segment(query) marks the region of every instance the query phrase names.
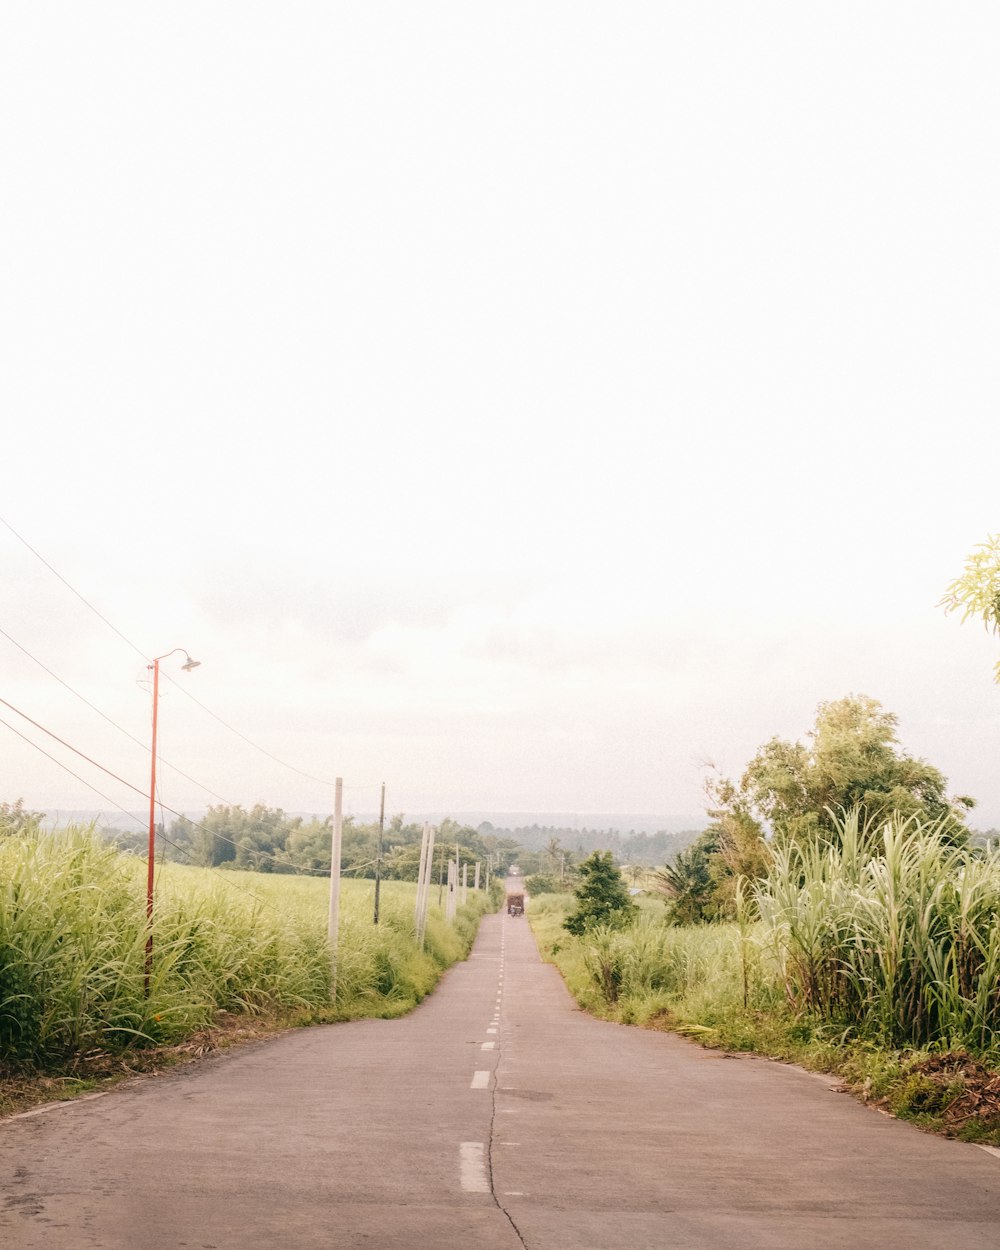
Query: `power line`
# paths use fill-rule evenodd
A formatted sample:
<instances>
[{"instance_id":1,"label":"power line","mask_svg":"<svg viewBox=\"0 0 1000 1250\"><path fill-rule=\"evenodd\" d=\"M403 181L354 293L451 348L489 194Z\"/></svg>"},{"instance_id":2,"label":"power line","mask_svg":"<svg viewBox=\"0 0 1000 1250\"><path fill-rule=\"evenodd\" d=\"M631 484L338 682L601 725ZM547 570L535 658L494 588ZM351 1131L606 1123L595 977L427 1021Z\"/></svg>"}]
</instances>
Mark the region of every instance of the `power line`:
<instances>
[{"instance_id":1,"label":"power line","mask_svg":"<svg viewBox=\"0 0 1000 1250\"><path fill-rule=\"evenodd\" d=\"M83 703L145 751L149 749L148 744L143 742L101 710L40 660L0 626L0 634L15 646ZM161 756L158 756L159 760L177 774L211 796L228 805L232 805L225 797L218 794Z\"/></svg>"},{"instance_id":2,"label":"power line","mask_svg":"<svg viewBox=\"0 0 1000 1250\"><path fill-rule=\"evenodd\" d=\"M85 786L107 802L141 825L143 823L139 818L102 792L36 743L4 719L0 718L0 722L13 733L49 759Z\"/></svg>"},{"instance_id":3,"label":"power line","mask_svg":"<svg viewBox=\"0 0 1000 1250\"><path fill-rule=\"evenodd\" d=\"M104 800L144 827L144 822L113 799L100 791L89 782L41 747L1 717L0 723L21 739L44 755ZM228 887L250 898L263 907L269 907L277 914L283 916L283 912L268 900L241 886L221 873L218 879ZM161 829L158 838L172 847L179 853L187 857L188 866L197 867L194 863L190 851L170 839ZM235 846L230 839L221 838ZM194 828L203 828L195 824Z\"/></svg>"},{"instance_id":4,"label":"power line","mask_svg":"<svg viewBox=\"0 0 1000 1250\"><path fill-rule=\"evenodd\" d=\"M0 697L0 704L9 708L42 732L125 786L148 800L150 795L99 763L32 718L8 701ZM3 723L20 737L74 776L89 788L141 824L138 818L98 790L24 735L4 721ZM192 828L217 838L238 850L243 849L240 844L222 834L199 823L191 821ZM286 862L269 852L253 848L253 854L269 860L276 865L287 866ZM162 823L162 812L166 811L178 818L188 819L185 815L160 801ZM306 870L302 875L311 875L310 870Z\"/></svg>"},{"instance_id":5,"label":"power line","mask_svg":"<svg viewBox=\"0 0 1000 1250\"><path fill-rule=\"evenodd\" d=\"M0 522L91 611L149 665L150 659L133 641L126 636L74 587L4 518L0 515ZM278 764L309 779L328 786L334 785L329 779L319 778L288 763L265 749L231 725L216 713L198 700L180 684L173 681L168 673L162 674L189 698L231 732L235 734L245 742Z\"/></svg>"},{"instance_id":6,"label":"power line","mask_svg":"<svg viewBox=\"0 0 1000 1250\"><path fill-rule=\"evenodd\" d=\"M76 589L4 518L0 515L0 522L87 607L96 615L120 638L148 663L150 658L133 642L128 638Z\"/></svg>"},{"instance_id":7,"label":"power line","mask_svg":"<svg viewBox=\"0 0 1000 1250\"><path fill-rule=\"evenodd\" d=\"M222 725L255 749L278 764L306 778L331 787L334 783L327 779L317 777L296 767L281 759L256 743L226 721L220 716L197 699L186 687L172 678L169 674L163 673L172 684L188 698Z\"/></svg>"},{"instance_id":8,"label":"power line","mask_svg":"<svg viewBox=\"0 0 1000 1250\"><path fill-rule=\"evenodd\" d=\"M96 761L29 716L10 702L0 697L0 704L4 705L50 737L123 785L148 799L149 794L122 778L111 770Z\"/></svg>"}]
</instances>

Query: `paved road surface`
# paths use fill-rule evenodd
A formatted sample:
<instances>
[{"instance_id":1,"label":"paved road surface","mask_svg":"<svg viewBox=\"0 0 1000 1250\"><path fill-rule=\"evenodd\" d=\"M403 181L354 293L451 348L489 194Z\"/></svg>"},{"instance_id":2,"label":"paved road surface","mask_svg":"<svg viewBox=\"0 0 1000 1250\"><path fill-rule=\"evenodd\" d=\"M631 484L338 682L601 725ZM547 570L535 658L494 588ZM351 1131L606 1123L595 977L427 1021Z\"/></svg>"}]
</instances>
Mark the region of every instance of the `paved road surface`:
<instances>
[{"instance_id":1,"label":"paved road surface","mask_svg":"<svg viewBox=\"0 0 1000 1250\"><path fill-rule=\"evenodd\" d=\"M541 963L525 919L488 916L469 961L452 970L432 998L408 1018L304 1030L101 1096L0 1123L0 1245L6 1250L233 1250L369 1247L378 1250L645 1250L996 1250L1000 1245L1000 1158L973 1146L938 1140L863 1107L813 1076L761 1060L724 1058L674 1037L597 1022L576 1010L554 969Z\"/></svg>"}]
</instances>

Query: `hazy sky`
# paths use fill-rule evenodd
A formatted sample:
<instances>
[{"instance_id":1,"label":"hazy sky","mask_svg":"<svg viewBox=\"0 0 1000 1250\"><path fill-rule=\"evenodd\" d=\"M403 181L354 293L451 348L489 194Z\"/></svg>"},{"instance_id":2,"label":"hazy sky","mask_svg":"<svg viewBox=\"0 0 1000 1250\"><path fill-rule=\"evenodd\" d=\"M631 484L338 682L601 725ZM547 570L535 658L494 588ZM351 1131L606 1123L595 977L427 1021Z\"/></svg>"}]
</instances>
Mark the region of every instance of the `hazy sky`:
<instances>
[{"instance_id":1,"label":"hazy sky","mask_svg":"<svg viewBox=\"0 0 1000 1250\"><path fill-rule=\"evenodd\" d=\"M802 736L821 701L863 691L900 716L902 742L981 800L983 819L1000 823L1000 692L990 672L1000 644L934 607L971 548L999 527L1000 13L988 3L711 3L252 3L10 3L0 13L0 197L3 443L0 514L147 656L183 645L204 664L176 680L252 740L315 777L345 776L349 804L370 808L383 777L394 810L699 811L705 758L733 775L770 735ZM140 659L1 526L2 630L143 742L151 706ZM167 685L160 716L162 753L224 799L325 811L331 791L255 751ZM2 636L0 695L141 787L148 776L144 750L100 719ZM0 725L0 798L46 808L103 806L94 794ZM128 808L142 803L0 707L1 714ZM216 800L165 769L163 801L190 810Z\"/></svg>"}]
</instances>

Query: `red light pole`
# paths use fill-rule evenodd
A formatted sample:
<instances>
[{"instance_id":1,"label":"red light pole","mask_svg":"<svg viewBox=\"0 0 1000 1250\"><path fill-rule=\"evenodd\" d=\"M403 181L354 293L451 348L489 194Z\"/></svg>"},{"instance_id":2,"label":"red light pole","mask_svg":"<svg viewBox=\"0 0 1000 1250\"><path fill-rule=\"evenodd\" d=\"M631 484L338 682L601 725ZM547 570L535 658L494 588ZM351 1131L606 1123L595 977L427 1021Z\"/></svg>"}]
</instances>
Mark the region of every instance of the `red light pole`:
<instances>
[{"instance_id":1,"label":"red light pole","mask_svg":"<svg viewBox=\"0 0 1000 1250\"><path fill-rule=\"evenodd\" d=\"M155 811L158 708L159 662L180 650L186 656L186 662L181 666L183 671L190 671L201 663L191 658L183 648L176 648L171 651L155 658L147 667L153 672L151 769L148 842L147 885L146 907L147 921L147 934L144 979L144 993L149 996L153 949L153 907L155 844Z\"/></svg>"}]
</instances>

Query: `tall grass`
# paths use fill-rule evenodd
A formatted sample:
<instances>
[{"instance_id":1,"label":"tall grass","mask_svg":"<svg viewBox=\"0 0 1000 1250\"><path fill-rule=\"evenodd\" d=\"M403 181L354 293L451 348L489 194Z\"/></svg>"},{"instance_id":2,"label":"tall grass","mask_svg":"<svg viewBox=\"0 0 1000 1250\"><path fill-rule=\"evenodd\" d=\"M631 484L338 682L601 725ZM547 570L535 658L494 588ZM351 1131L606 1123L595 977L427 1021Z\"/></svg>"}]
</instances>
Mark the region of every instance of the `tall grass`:
<instances>
[{"instance_id":1,"label":"tall grass","mask_svg":"<svg viewBox=\"0 0 1000 1250\"><path fill-rule=\"evenodd\" d=\"M893 818L880 828L862 827L855 813L843 819L830 842L775 849L767 879L738 889L738 924L668 927L661 904L645 910L633 926L622 931L596 928L577 939L560 930L569 899L534 900L529 914L543 947L555 959L582 1006L625 1021L644 1021L663 1013L710 1028L724 1022L728 1036L748 1039L777 1019L803 1036L850 1037L884 1048L961 1047L981 1053L1000 1053L1000 857L981 858L951 845L936 826Z\"/></svg>"},{"instance_id":2,"label":"tall grass","mask_svg":"<svg viewBox=\"0 0 1000 1250\"><path fill-rule=\"evenodd\" d=\"M371 924L371 882L343 882L336 1000L331 1002L331 957L326 935L328 886L322 880L165 866L158 871L154 927L154 954L149 994L144 993L146 927L143 863L112 850L87 829L48 834L30 830L0 839L0 1063L9 1069L59 1067L86 1053L175 1041L211 1024L219 1011L299 1013L317 1018L400 1014L431 990L442 969L468 952L486 896L472 896L453 926L432 906L425 950L419 950L413 936L414 885L384 882L380 926Z\"/></svg>"},{"instance_id":3,"label":"tall grass","mask_svg":"<svg viewBox=\"0 0 1000 1250\"><path fill-rule=\"evenodd\" d=\"M555 960L573 994L584 1008L629 1023L643 1023L672 1009L681 1000L735 1003L741 994L741 935L736 925L704 925L685 928L666 924L663 904L650 900L629 928L598 926L575 938L562 929L562 921L573 903L569 896L546 896L546 901L532 899L529 916L543 951Z\"/></svg>"},{"instance_id":4,"label":"tall grass","mask_svg":"<svg viewBox=\"0 0 1000 1250\"><path fill-rule=\"evenodd\" d=\"M772 949L790 1003L887 1045L963 1045L986 1051L1000 1045L1000 863L995 856L980 859L948 844L936 827L893 818L877 832L861 827L855 813L840 823L838 840L808 847L790 846L777 851L769 877L755 891L762 922L761 941Z\"/></svg>"}]
</instances>

